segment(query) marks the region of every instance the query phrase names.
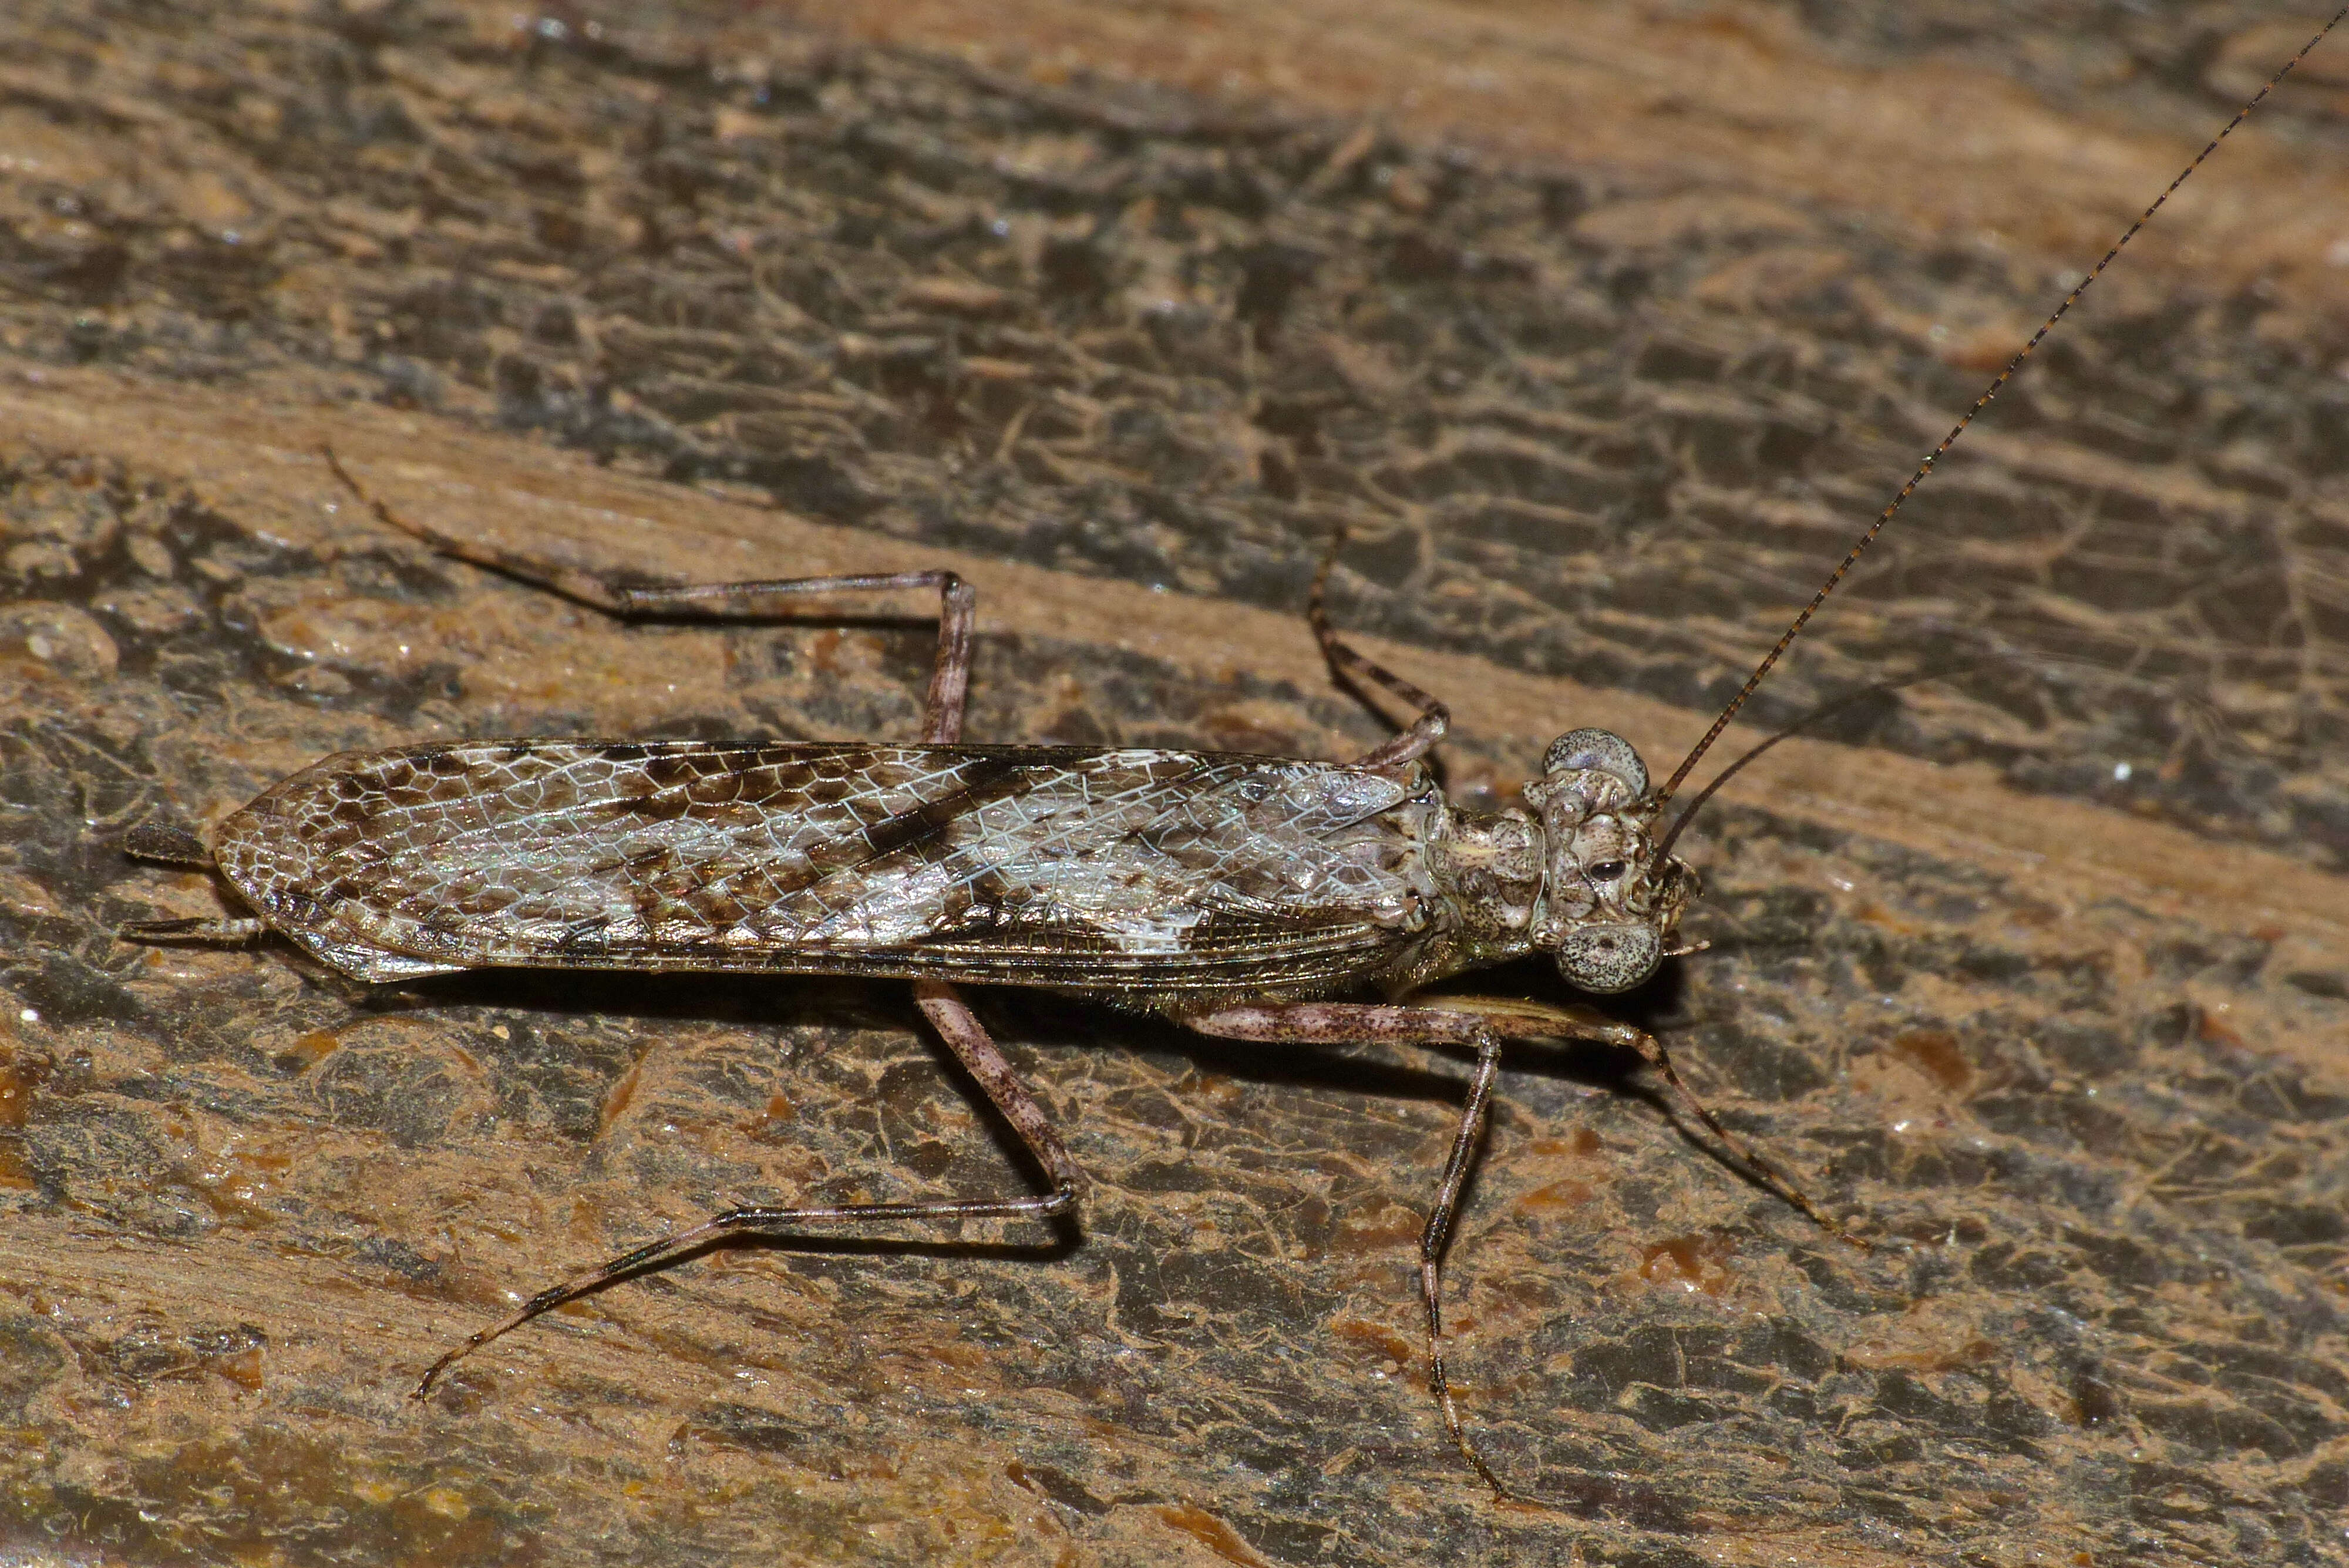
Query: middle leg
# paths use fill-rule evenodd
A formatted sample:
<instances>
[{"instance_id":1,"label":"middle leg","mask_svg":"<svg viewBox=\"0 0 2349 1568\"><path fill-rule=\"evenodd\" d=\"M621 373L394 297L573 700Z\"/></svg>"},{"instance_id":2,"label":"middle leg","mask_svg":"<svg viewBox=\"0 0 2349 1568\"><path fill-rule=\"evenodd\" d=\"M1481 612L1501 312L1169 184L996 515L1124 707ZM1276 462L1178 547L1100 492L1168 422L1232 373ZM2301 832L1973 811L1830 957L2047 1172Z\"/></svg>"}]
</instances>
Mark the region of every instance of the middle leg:
<instances>
[{"instance_id":1,"label":"middle leg","mask_svg":"<svg viewBox=\"0 0 2349 1568\"><path fill-rule=\"evenodd\" d=\"M1478 1054L1459 1124L1421 1236L1419 1282L1428 1341L1430 1383L1451 1438L1466 1462L1501 1501L1513 1496L1467 1435L1448 1380L1444 1353L1442 1307L1442 1269L1460 1198L1487 1121L1501 1052L1501 1036L1472 1013L1417 1006L1308 1002L1234 1006L1179 1016L1177 1022L1203 1034L1238 1040L1326 1045L1377 1044L1405 1045L1453 1044L1474 1048Z\"/></svg>"},{"instance_id":2,"label":"middle leg","mask_svg":"<svg viewBox=\"0 0 2349 1568\"><path fill-rule=\"evenodd\" d=\"M1374 687L1415 708L1419 715L1401 732L1356 760L1356 766L1370 767L1397 766L1423 755L1441 741L1448 730L1450 712L1444 703L1413 683L1368 658L1340 638L1328 617L1325 601L1330 576L1348 535L1342 526L1335 534L1319 566L1308 595L1308 621L1334 678L1368 700L1367 687Z\"/></svg>"}]
</instances>

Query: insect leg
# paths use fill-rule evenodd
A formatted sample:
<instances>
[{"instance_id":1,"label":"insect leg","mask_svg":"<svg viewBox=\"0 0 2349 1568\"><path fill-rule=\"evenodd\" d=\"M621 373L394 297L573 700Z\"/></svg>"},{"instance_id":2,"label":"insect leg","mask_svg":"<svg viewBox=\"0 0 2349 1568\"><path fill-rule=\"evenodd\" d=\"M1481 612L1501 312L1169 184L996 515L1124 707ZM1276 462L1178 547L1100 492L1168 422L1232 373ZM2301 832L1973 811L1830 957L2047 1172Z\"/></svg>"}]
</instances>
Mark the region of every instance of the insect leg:
<instances>
[{"instance_id":1,"label":"insect leg","mask_svg":"<svg viewBox=\"0 0 2349 1568\"><path fill-rule=\"evenodd\" d=\"M1821 1210L1788 1176L1745 1140L1727 1129L1707 1106L1681 1079L1663 1044L1652 1034L1588 1007L1469 996L1427 998L1418 1005L1432 1010L1458 1012L1485 1020L1503 1036L1520 1039L1583 1040L1633 1050L1660 1075L1689 1113L1725 1146L1735 1158L1764 1181L1773 1193L1838 1239L1867 1253L1874 1246Z\"/></svg>"},{"instance_id":2,"label":"insect leg","mask_svg":"<svg viewBox=\"0 0 2349 1568\"><path fill-rule=\"evenodd\" d=\"M437 551L533 584L576 602L623 618L688 615L718 619L772 614L771 600L795 596L932 587L940 594L940 639L926 703L922 743L943 743L958 738L967 692L976 604L975 589L952 571L938 569L679 585L629 584L578 567L540 560L481 540L467 538L401 516L363 489L329 448L323 454L337 480L383 524L427 543Z\"/></svg>"},{"instance_id":3,"label":"insect leg","mask_svg":"<svg viewBox=\"0 0 2349 1568\"><path fill-rule=\"evenodd\" d=\"M1329 577L1347 535L1340 528L1320 564L1309 594L1307 618L1335 680L1358 691L1367 682L1419 710L1419 717L1401 733L1358 759L1357 765L1374 767L1399 764L1418 758L1440 742L1449 728L1448 707L1426 691L1367 658L1341 639L1330 623L1324 602Z\"/></svg>"},{"instance_id":4,"label":"insect leg","mask_svg":"<svg viewBox=\"0 0 2349 1568\"><path fill-rule=\"evenodd\" d=\"M761 1206L727 1210L692 1228L643 1246L535 1294L513 1314L473 1334L436 1361L424 1375L411 1397L423 1398L444 1371L471 1351L553 1308L615 1281L671 1264L721 1240L755 1236L787 1239L812 1227L978 1220L1050 1220L1074 1213L1090 1183L1041 1108L965 1003L946 983L925 981L915 984L917 1005L1046 1173L1051 1185L1046 1193L1017 1197L774 1208Z\"/></svg>"},{"instance_id":5,"label":"insect leg","mask_svg":"<svg viewBox=\"0 0 2349 1568\"><path fill-rule=\"evenodd\" d=\"M1420 1241L1420 1287L1428 1338L1430 1383L1449 1433L1461 1455L1500 1501L1513 1495L1488 1465L1464 1429L1445 1371L1441 1306L1442 1266L1460 1198L1486 1124L1500 1059L1501 1036L1472 1013L1413 1006L1335 1003L1292 1003L1231 1007L1177 1018L1185 1026L1207 1035L1252 1041L1323 1044L1377 1043L1422 1045L1444 1044L1473 1046L1478 1054L1457 1130Z\"/></svg>"}]
</instances>

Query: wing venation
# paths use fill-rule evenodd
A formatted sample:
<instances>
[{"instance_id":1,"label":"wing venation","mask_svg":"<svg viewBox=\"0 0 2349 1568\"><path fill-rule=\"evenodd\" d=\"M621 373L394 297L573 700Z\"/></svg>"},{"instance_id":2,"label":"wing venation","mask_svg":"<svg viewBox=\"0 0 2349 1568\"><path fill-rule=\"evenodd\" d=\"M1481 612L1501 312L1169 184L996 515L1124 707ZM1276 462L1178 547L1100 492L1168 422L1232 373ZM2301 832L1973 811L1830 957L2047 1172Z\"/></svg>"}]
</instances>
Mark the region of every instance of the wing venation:
<instances>
[{"instance_id":1,"label":"wing venation","mask_svg":"<svg viewBox=\"0 0 2349 1568\"><path fill-rule=\"evenodd\" d=\"M1050 748L518 742L476 742L333 757L283 783L226 822L214 845L221 867L264 916L336 967L365 973L370 953L384 970L518 965L946 974L1102 991L1225 985L1251 971L1336 979L1368 969L1416 929L1431 898L1423 847L1444 806L1423 774L1221 753Z\"/></svg>"}]
</instances>

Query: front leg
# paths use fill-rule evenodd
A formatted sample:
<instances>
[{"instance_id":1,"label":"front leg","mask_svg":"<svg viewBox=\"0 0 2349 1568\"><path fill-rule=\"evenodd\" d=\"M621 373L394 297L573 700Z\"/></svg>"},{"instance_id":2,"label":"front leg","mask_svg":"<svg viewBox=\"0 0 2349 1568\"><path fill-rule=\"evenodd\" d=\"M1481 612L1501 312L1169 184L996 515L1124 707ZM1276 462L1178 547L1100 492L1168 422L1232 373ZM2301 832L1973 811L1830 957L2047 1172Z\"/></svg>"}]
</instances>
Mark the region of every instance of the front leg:
<instances>
[{"instance_id":1,"label":"front leg","mask_svg":"<svg viewBox=\"0 0 2349 1568\"><path fill-rule=\"evenodd\" d=\"M1482 1020L1505 1038L1582 1041L1631 1050L1655 1069L1684 1107L1730 1151L1733 1156L1775 1194L1832 1235L1864 1253L1873 1251L1873 1244L1849 1231L1842 1223L1822 1211L1796 1183L1746 1140L1731 1132L1681 1078L1662 1042L1652 1034L1583 1004L1560 1006L1526 1001L1468 996L1425 998L1417 1005Z\"/></svg>"},{"instance_id":2,"label":"front leg","mask_svg":"<svg viewBox=\"0 0 2349 1568\"><path fill-rule=\"evenodd\" d=\"M1458 1127L1420 1240L1420 1286L1428 1336L1430 1380L1451 1437L1467 1462L1502 1501L1512 1496L1465 1433L1446 1375L1442 1335L1442 1265L1462 1192L1486 1124L1504 1038L1589 1041L1634 1050L1658 1071L1692 1114L1775 1192L1833 1234L1864 1251L1870 1246L1822 1211L1788 1178L1726 1127L1682 1082L1662 1044L1649 1033L1584 1006L1563 1007L1498 998L1444 996L1407 1004L1274 1003L1238 1006L1175 1016L1183 1025L1206 1035L1250 1041L1322 1045L1375 1044L1471 1046L1477 1056Z\"/></svg>"}]
</instances>

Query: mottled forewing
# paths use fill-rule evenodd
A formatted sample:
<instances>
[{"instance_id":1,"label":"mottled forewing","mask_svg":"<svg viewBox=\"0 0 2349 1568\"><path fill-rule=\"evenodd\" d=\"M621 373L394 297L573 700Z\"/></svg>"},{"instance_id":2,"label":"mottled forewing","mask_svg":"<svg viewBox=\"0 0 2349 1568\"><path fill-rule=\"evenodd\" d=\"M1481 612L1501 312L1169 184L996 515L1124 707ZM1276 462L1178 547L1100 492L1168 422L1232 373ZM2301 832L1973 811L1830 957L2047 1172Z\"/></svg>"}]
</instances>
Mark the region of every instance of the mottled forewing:
<instances>
[{"instance_id":1,"label":"mottled forewing","mask_svg":"<svg viewBox=\"0 0 2349 1568\"><path fill-rule=\"evenodd\" d=\"M456 745L334 757L282 784L224 824L214 848L223 870L267 919L337 967L373 979L492 964L939 974L1122 993L1229 989L1254 974L1309 989L1366 971L1412 933L1427 896L1421 844L1440 802L1422 776L1278 759L1155 751L837 745L749 746L532 742Z\"/></svg>"}]
</instances>

